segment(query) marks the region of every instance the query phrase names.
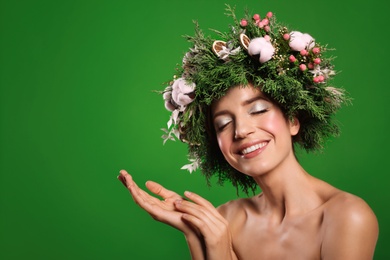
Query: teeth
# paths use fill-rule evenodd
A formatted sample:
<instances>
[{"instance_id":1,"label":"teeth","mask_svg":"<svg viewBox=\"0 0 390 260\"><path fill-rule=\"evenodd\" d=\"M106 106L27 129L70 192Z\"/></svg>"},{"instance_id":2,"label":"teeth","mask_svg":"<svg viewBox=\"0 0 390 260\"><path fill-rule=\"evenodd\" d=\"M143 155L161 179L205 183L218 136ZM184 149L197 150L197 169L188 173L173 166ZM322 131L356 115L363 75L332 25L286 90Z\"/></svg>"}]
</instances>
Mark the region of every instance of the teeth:
<instances>
[{"instance_id":1,"label":"teeth","mask_svg":"<svg viewBox=\"0 0 390 260\"><path fill-rule=\"evenodd\" d=\"M263 147L268 143L264 142L263 143L257 144L249 147L243 150L242 153L244 155L254 151Z\"/></svg>"}]
</instances>

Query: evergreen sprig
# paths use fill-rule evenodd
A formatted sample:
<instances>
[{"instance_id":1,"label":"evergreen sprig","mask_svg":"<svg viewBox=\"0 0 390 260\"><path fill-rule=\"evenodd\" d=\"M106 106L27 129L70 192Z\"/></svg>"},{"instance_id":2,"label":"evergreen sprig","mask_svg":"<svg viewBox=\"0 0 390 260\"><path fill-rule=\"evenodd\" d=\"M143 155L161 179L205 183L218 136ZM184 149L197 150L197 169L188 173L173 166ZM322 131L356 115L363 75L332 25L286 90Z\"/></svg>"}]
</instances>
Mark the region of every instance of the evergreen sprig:
<instances>
[{"instance_id":1,"label":"evergreen sprig","mask_svg":"<svg viewBox=\"0 0 390 260\"><path fill-rule=\"evenodd\" d=\"M184 36L192 45L176 75L196 84L194 101L187 106L185 110L180 112L178 125L176 125L180 133L180 139L188 143L189 157L199 159L201 169L208 182L215 175L219 184L229 181L236 187L247 193L256 189L256 184L251 177L245 175L232 168L225 160L217 144L214 131L209 121L210 107L213 101L220 99L228 89L234 86L245 86L251 83L277 104L288 118L292 119L296 117L300 122L300 131L294 139L294 143L299 145L308 151L321 149L325 140L331 136L338 136L339 128L333 119L334 114L342 104L350 100L343 90L330 86L330 80L334 73L332 63L333 57L326 57L326 51L331 50L317 42L315 46L322 50L319 54L309 50L308 54L304 55L300 52L292 50L284 36L291 31L285 26L277 22L274 16L269 17L269 31L259 27L246 9L244 20L248 21L246 26L242 26L235 14L235 9L226 4L226 15L232 17L234 24L227 32L214 31L220 39L233 49L240 48L238 53L230 55L227 60L220 59L214 52L212 48L215 39L205 35L195 20L195 32L193 36ZM249 55L240 42L240 36L243 32L250 39L269 36L272 44L275 48L275 53L272 59L262 64L256 57ZM317 67L320 73L328 73L326 80L321 82L313 82L315 70L302 70L299 66L315 58L321 58L321 63ZM291 61L290 56L296 58L295 62Z\"/></svg>"}]
</instances>

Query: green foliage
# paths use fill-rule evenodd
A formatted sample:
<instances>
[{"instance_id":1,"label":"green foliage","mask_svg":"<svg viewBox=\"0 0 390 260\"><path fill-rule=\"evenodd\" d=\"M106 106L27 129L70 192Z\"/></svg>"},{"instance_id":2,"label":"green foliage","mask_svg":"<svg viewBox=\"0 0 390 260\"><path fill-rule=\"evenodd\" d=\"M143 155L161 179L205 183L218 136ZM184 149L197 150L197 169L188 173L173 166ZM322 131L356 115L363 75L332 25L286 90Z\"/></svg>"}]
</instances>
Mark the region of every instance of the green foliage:
<instances>
[{"instance_id":1,"label":"green foliage","mask_svg":"<svg viewBox=\"0 0 390 260\"><path fill-rule=\"evenodd\" d=\"M270 30L266 30L255 24L251 15L247 11L245 18L248 26L242 27L234 12L234 8L227 5L226 10L228 16L232 17L234 24L227 32L213 31L221 38L213 39L205 35L195 21L195 36L184 36L192 45L176 75L196 84L194 101L186 107L185 111L180 113L180 139L188 143L190 157L200 160L200 166L207 180L216 174L220 184L227 180L246 193L250 190L254 190L256 185L250 177L238 172L227 163L219 149L208 116L212 102L224 96L229 88L236 86L244 86L251 84L257 87L280 107L287 117L291 119L296 118L300 121L300 131L293 141L308 151L321 149L326 138L339 135L338 126L333 122L332 117L339 107L348 100L343 90L329 86L330 78L335 74L331 63L332 59L325 56L327 48L316 43L315 46L322 51L316 54L311 48L307 48L307 54L292 50L288 41L283 36L292 32L276 21L274 16L269 18ZM261 37L268 35L275 50L273 57L266 62L260 63L257 56L250 56L240 41L240 36L243 32L250 39ZM218 57L212 48L215 40L219 40L226 42L226 46L232 50L240 48L238 52L230 55L226 61ZM313 64L314 58L320 58L321 62L316 68L303 70L298 65L303 64ZM326 80L318 83L313 81L315 73L326 76ZM296 58L295 62L290 60L291 54Z\"/></svg>"}]
</instances>

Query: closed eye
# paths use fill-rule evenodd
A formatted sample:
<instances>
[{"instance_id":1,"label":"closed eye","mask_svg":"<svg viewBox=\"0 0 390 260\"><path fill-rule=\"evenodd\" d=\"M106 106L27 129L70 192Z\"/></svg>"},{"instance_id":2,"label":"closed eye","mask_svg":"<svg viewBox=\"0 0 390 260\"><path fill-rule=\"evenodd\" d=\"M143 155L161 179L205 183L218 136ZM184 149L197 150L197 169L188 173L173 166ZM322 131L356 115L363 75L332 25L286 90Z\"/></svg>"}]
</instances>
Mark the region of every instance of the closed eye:
<instances>
[{"instance_id":1,"label":"closed eye","mask_svg":"<svg viewBox=\"0 0 390 260\"><path fill-rule=\"evenodd\" d=\"M220 132L224 130L229 124L230 122L231 124L232 119L230 118L218 118L216 121L215 119L214 126L217 132Z\"/></svg>"},{"instance_id":2,"label":"closed eye","mask_svg":"<svg viewBox=\"0 0 390 260\"><path fill-rule=\"evenodd\" d=\"M270 106L269 103L263 100L258 100L251 106L248 112L250 114L261 114L267 112Z\"/></svg>"},{"instance_id":3,"label":"closed eye","mask_svg":"<svg viewBox=\"0 0 390 260\"><path fill-rule=\"evenodd\" d=\"M249 113L251 114L262 114L268 111L268 109L264 109L263 110L253 111Z\"/></svg>"}]
</instances>

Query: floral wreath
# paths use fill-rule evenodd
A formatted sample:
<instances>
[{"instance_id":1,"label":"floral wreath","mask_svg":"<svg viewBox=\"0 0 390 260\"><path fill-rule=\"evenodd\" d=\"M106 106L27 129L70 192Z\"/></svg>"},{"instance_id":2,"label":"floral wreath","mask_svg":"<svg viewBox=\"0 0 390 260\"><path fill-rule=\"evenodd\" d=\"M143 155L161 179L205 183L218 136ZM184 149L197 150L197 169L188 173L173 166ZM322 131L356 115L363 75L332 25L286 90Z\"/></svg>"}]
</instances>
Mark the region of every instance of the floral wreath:
<instances>
[{"instance_id":1,"label":"floral wreath","mask_svg":"<svg viewBox=\"0 0 390 260\"><path fill-rule=\"evenodd\" d=\"M297 137L294 137L293 142L299 144L308 151L321 149L325 138L339 135L339 129L332 118L343 102L350 100L342 89L330 85L331 78L336 74L331 63L332 59L324 55L329 49L315 41L311 35L297 31L291 30L277 22L275 16L269 11L262 20L259 14L250 15L247 11L244 19L238 20L233 8L226 4L227 15L233 18L234 24L228 32L214 31L220 39L215 41L210 36L206 37L195 21L195 36L185 36L192 45L189 51L184 55L181 66L177 68L177 73L162 93L167 110L172 112L163 136L164 142L177 139L188 144L189 158L191 163L181 167L192 172L200 167L208 182L212 176L216 175L220 184L229 179L236 188L240 187L246 194L249 188L254 191L256 185L253 179L232 168L224 159L215 140L215 134L210 126L209 117L211 103L225 95L226 91L233 86L245 86L251 83L280 106L285 115L290 118L297 117L301 126Z\"/></svg>"}]
</instances>

